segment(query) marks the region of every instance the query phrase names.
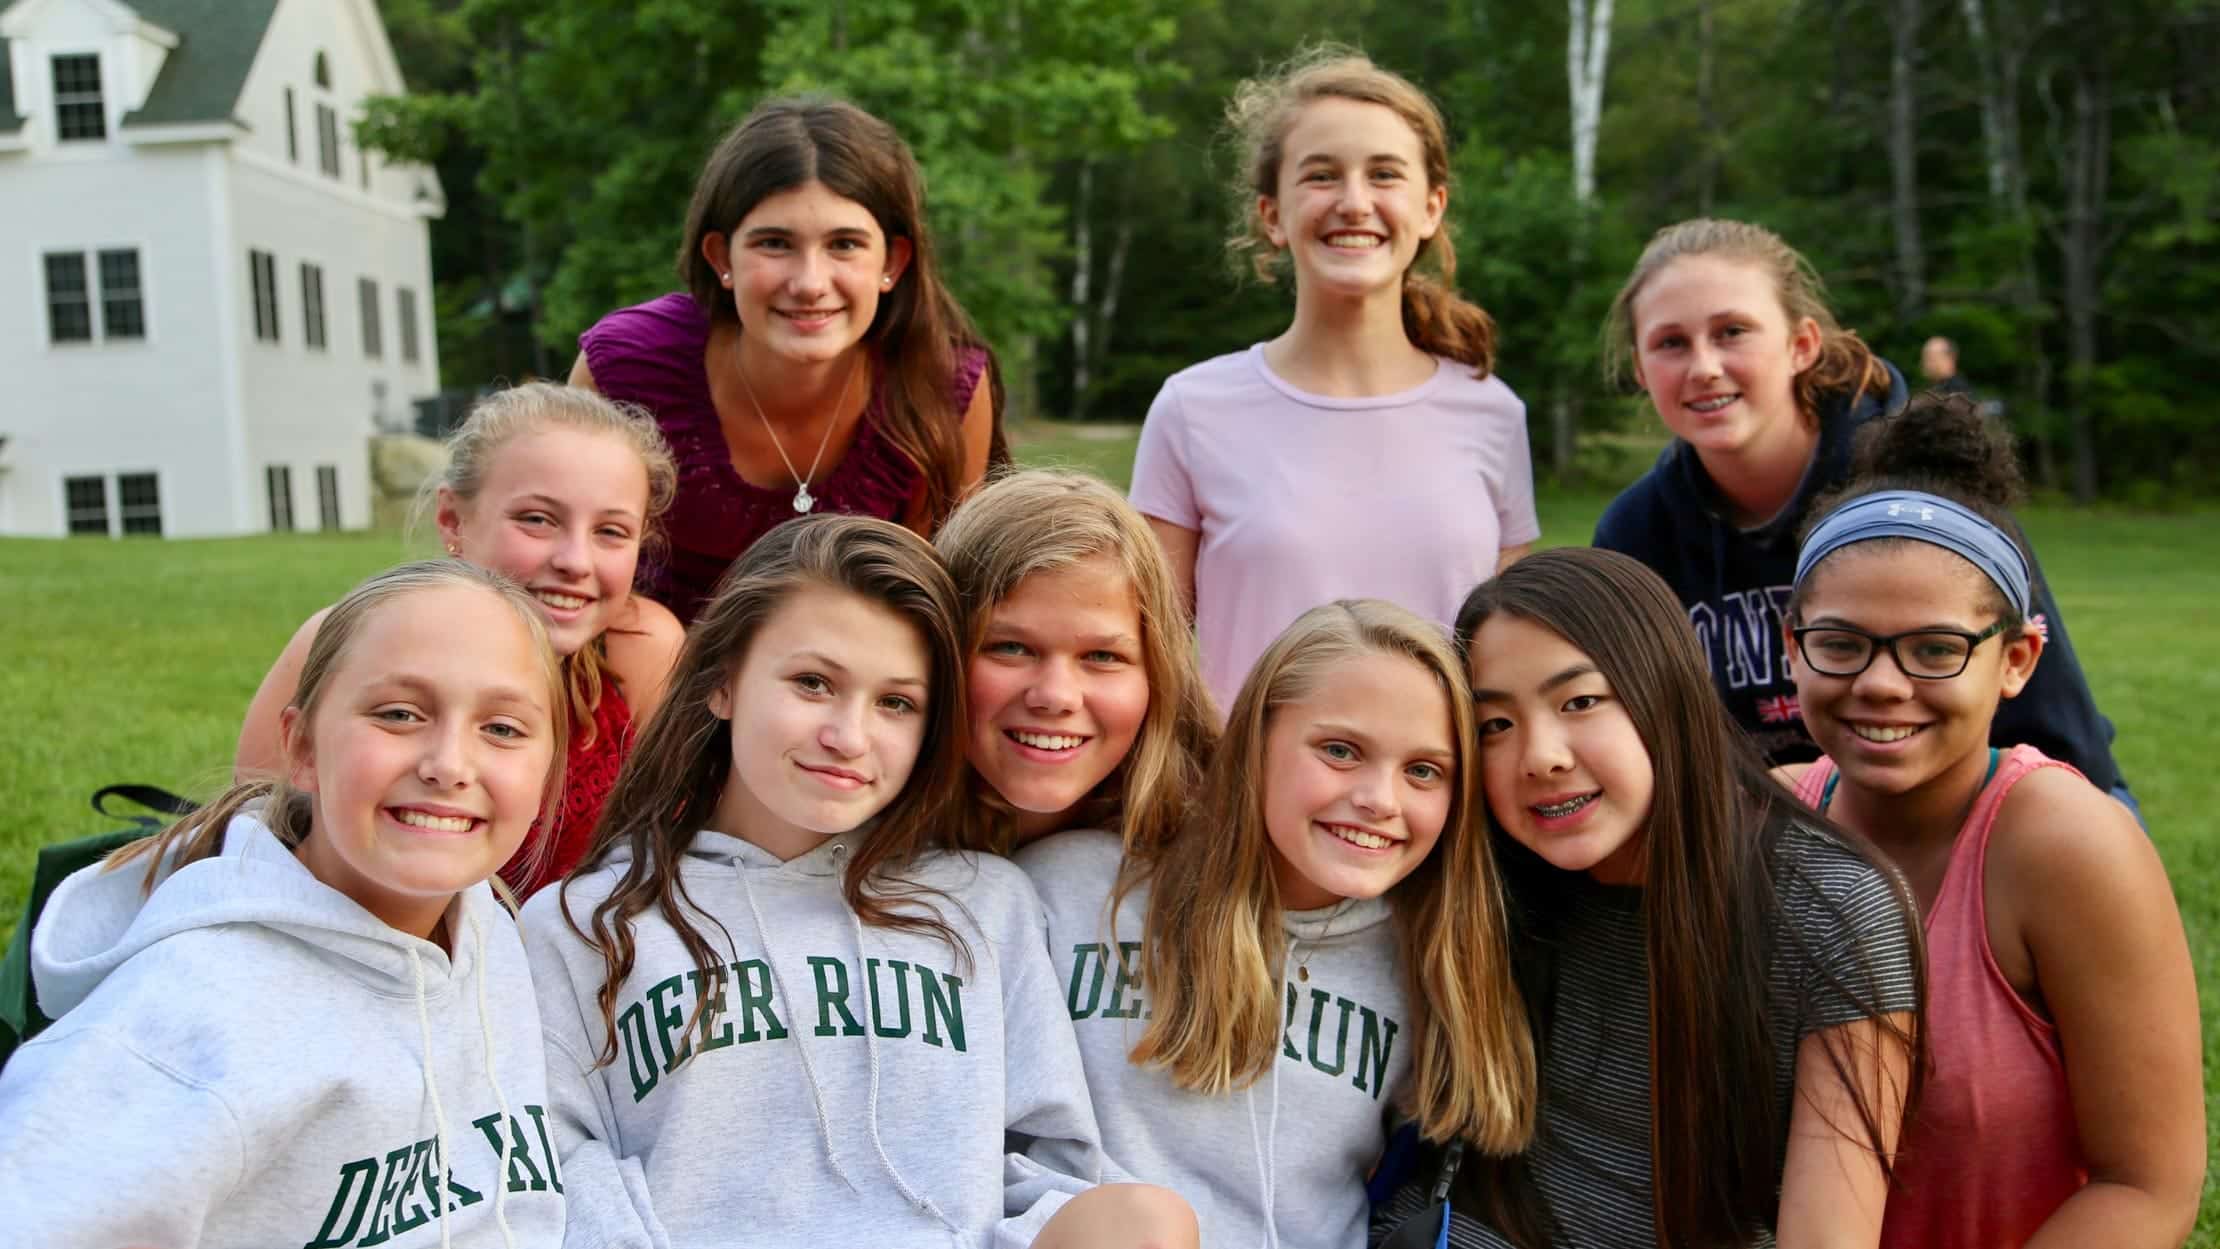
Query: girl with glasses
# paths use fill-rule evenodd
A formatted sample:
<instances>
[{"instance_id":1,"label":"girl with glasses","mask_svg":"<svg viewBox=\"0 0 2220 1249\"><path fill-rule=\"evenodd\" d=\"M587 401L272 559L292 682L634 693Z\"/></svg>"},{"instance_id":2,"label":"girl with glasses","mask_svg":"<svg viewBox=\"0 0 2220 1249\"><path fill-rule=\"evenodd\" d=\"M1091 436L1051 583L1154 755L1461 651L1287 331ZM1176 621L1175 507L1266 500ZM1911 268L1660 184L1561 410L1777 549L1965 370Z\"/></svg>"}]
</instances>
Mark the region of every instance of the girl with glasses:
<instances>
[{"instance_id":1,"label":"girl with glasses","mask_svg":"<svg viewBox=\"0 0 2220 1249\"><path fill-rule=\"evenodd\" d=\"M1908 1124L1881 1243L1887 1249L1929 1245L2178 1247L2195 1219L2206 1157L2196 990L2180 917L2161 861L2127 812L2076 771L2030 745L1990 746L2000 703L2024 694L2046 647L2030 620L2034 591L2029 561L2005 515L2020 486L2009 436L1962 397L1917 400L1903 416L1876 423L1860 448L1859 477L1803 539L1789 612L1795 682L1805 721L1826 756L1797 775L1798 797L1876 843L1905 875L1924 915L1932 992L1924 1029L1933 1060L1920 1115Z\"/></svg>"}]
</instances>

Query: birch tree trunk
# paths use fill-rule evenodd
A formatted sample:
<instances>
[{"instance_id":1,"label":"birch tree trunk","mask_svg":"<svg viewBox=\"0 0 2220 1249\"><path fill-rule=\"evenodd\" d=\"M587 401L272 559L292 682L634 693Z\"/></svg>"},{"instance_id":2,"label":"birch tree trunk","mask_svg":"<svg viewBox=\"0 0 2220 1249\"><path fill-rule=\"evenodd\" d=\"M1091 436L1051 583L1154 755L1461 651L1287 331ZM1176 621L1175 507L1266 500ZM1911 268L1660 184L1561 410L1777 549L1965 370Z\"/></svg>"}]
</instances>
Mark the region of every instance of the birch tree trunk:
<instances>
[{"instance_id":1,"label":"birch tree trunk","mask_svg":"<svg viewBox=\"0 0 2220 1249\"><path fill-rule=\"evenodd\" d=\"M1722 156L1722 131L1714 97L1715 63L1715 23L1714 0L1700 0L1698 11L1698 59L1697 86L1698 108L1703 144L1698 190L1700 216L1713 216Z\"/></svg>"},{"instance_id":2,"label":"birch tree trunk","mask_svg":"<svg viewBox=\"0 0 2220 1249\"><path fill-rule=\"evenodd\" d=\"M1073 211L1074 228L1072 277L1069 296L1072 361L1070 419L1085 420L1088 390L1091 384L1091 285L1093 262L1091 210L1095 161L1088 157L1080 162Z\"/></svg>"},{"instance_id":3,"label":"birch tree trunk","mask_svg":"<svg viewBox=\"0 0 2220 1249\"><path fill-rule=\"evenodd\" d=\"M1567 51L1567 69L1571 124L1573 183L1576 219L1572 251L1573 290L1568 292L1568 307L1574 304L1588 252L1595 184L1594 166L1608 56L1614 0L1567 0L1569 23ZM1574 387L1568 379L1559 381L1552 407L1552 467L1560 479L1568 474L1575 460L1578 418Z\"/></svg>"},{"instance_id":4,"label":"birch tree trunk","mask_svg":"<svg viewBox=\"0 0 2220 1249\"><path fill-rule=\"evenodd\" d=\"M2073 113L2066 155L2066 208L2060 242L2068 332L2068 384L2073 493L2079 503L2093 502L2098 489L2092 378L2097 356L2096 327L2102 261L2105 196L2108 188L2110 87L2105 65L2095 56L2074 59Z\"/></svg>"},{"instance_id":5,"label":"birch tree trunk","mask_svg":"<svg viewBox=\"0 0 2220 1249\"><path fill-rule=\"evenodd\" d=\"M1889 97L1889 150L1892 175L1892 215L1896 246L1898 296L1897 315L1900 324L1910 325L1923 310L1925 298L1924 249L1920 229L1918 205L1917 122L1916 94L1917 42L1922 9L1921 0L1892 0L1890 9L1891 43L1891 81Z\"/></svg>"}]
</instances>

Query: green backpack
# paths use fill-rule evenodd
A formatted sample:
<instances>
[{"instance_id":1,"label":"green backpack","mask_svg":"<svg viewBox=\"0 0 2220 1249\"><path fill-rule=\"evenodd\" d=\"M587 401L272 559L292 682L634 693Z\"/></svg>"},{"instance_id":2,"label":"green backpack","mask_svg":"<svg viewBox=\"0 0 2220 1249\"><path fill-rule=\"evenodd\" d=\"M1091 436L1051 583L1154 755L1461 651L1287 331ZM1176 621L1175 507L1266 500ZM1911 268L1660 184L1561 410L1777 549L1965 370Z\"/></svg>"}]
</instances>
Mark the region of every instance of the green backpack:
<instances>
[{"instance_id":1,"label":"green backpack","mask_svg":"<svg viewBox=\"0 0 2220 1249\"><path fill-rule=\"evenodd\" d=\"M53 1022L38 1009L30 965L31 934L53 890L72 873L101 861L117 848L162 831L170 821L151 814L111 812L105 804L113 796L173 818L191 813L198 805L158 787L124 784L105 787L91 796L92 809L105 818L127 821L128 827L40 847L25 910L14 931L0 965L0 1065L4 1065L16 1048Z\"/></svg>"}]
</instances>

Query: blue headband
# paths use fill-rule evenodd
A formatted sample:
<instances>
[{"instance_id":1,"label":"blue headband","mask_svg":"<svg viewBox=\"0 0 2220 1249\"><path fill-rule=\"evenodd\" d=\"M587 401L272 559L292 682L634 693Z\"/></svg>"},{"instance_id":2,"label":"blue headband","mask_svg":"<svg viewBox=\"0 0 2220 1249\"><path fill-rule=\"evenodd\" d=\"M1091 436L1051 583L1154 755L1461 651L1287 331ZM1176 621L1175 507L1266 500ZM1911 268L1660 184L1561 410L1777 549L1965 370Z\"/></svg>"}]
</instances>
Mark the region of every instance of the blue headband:
<instances>
[{"instance_id":1,"label":"blue headband","mask_svg":"<svg viewBox=\"0 0 2220 1249\"><path fill-rule=\"evenodd\" d=\"M2032 614L2030 572L2026 559L2016 543L1988 519L1948 499L1921 492L1893 490L1864 495L1834 510L1811 532L1800 550L1794 581L1801 588L1817 563L1842 547L1877 538L1906 538L1938 546L1962 556L1987 576L2024 619Z\"/></svg>"}]
</instances>

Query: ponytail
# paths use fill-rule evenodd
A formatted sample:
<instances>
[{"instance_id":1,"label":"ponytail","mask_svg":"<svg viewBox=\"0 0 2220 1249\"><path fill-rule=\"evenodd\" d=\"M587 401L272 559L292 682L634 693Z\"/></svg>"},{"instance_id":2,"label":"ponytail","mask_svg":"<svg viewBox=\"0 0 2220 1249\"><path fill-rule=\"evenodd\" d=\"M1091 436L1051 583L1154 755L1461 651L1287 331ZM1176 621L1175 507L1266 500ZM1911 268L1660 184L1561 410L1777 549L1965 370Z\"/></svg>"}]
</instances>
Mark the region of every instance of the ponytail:
<instances>
[{"instance_id":1,"label":"ponytail","mask_svg":"<svg viewBox=\"0 0 2220 1249\"><path fill-rule=\"evenodd\" d=\"M1429 354L1452 359L1476 369L1477 376L1484 378L1493 373L1497 336L1494 319L1480 306L1462 298L1441 279L1413 271L1405 277L1402 294L1403 323L1406 335L1415 346ZM1445 274L1454 267L1447 238L1441 238L1438 251Z\"/></svg>"}]
</instances>

